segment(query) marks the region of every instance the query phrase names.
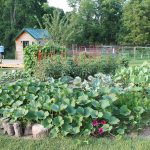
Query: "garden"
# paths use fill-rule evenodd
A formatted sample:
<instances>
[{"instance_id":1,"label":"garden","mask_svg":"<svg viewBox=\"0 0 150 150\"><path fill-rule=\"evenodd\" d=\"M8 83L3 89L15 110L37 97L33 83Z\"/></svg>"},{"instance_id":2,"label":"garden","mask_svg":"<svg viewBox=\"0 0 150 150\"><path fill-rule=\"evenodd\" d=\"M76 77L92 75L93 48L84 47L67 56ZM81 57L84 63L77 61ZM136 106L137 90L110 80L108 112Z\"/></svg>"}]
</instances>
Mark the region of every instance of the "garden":
<instances>
[{"instance_id":1,"label":"garden","mask_svg":"<svg viewBox=\"0 0 150 150\"><path fill-rule=\"evenodd\" d=\"M114 149L118 148L123 149L148 149L148 139L144 140L143 138L148 137L148 129L150 122L150 68L149 64L145 63L141 65L129 65L128 60L124 57L111 55L105 56L100 56L92 57L87 54L79 54L78 56L64 55L65 48L58 45L48 44L41 48L40 49L41 54L39 59L39 45L33 45L25 48L25 57L24 62L25 66L24 70L18 70L6 71L2 70L2 74L0 80L0 105L1 127L0 143L4 150L13 147L16 149L43 149L48 149L47 147L54 149L96 149L101 148ZM6 139L11 142L6 144ZM11 136L16 137L16 138L9 137Z\"/></svg>"}]
</instances>

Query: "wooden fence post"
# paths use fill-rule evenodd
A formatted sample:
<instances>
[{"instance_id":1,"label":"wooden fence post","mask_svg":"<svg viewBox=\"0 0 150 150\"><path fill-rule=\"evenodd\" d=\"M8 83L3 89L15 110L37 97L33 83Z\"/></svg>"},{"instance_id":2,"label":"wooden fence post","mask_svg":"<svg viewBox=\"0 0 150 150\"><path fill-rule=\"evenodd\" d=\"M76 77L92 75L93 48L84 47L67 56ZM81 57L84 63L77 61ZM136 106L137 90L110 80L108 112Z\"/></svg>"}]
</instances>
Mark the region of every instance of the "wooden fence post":
<instances>
[{"instance_id":1,"label":"wooden fence post","mask_svg":"<svg viewBox=\"0 0 150 150\"><path fill-rule=\"evenodd\" d=\"M136 57L136 47L134 47L134 61Z\"/></svg>"},{"instance_id":2,"label":"wooden fence post","mask_svg":"<svg viewBox=\"0 0 150 150\"><path fill-rule=\"evenodd\" d=\"M42 57L42 54L39 50L38 52L38 61L41 61Z\"/></svg>"}]
</instances>

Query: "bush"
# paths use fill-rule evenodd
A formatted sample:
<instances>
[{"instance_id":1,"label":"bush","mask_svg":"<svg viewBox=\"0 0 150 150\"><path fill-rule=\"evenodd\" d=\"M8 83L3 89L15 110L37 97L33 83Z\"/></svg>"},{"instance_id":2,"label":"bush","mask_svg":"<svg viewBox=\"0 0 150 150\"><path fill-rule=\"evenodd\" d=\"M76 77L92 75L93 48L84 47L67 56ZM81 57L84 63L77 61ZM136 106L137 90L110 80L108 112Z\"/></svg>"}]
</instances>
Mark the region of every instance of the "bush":
<instances>
[{"instance_id":1,"label":"bush","mask_svg":"<svg viewBox=\"0 0 150 150\"><path fill-rule=\"evenodd\" d=\"M63 76L70 76L74 78L77 76L79 76L83 79L87 79L87 77L91 75L94 76L95 73L101 72L107 74L114 74L116 69L122 66L122 60L119 59L115 57L110 56L108 57L92 57L90 58L89 56L81 55L78 56L65 58L61 56L57 56L57 55L50 58L41 60L41 61L36 63L36 65L34 69L34 76L40 79L45 80L49 77L53 77L56 79L57 79Z\"/></svg>"},{"instance_id":2,"label":"bush","mask_svg":"<svg viewBox=\"0 0 150 150\"><path fill-rule=\"evenodd\" d=\"M76 76L80 76L83 79L87 79L88 76L93 75L97 73L102 71L101 67L100 66L101 62L101 58L99 57L92 58L86 57L84 55L80 55L69 59L68 61L69 67L68 73L67 74L72 77L75 78Z\"/></svg>"},{"instance_id":3,"label":"bush","mask_svg":"<svg viewBox=\"0 0 150 150\"><path fill-rule=\"evenodd\" d=\"M36 64L33 72L35 77L41 80L42 81L46 81L44 80L48 79L48 77L55 77L53 78L57 79L63 76L67 75L67 74L69 67L67 63L67 62L66 58L62 57L58 56L60 55L55 55L57 56L53 56L50 60L50 58L48 59L44 59L39 62L36 63L38 64Z\"/></svg>"},{"instance_id":4,"label":"bush","mask_svg":"<svg viewBox=\"0 0 150 150\"><path fill-rule=\"evenodd\" d=\"M46 57L49 56L50 53L59 54L62 52L66 51L66 48L63 46L58 45L60 44L55 44L51 41L47 43L42 47L40 45L36 44L28 46L24 49L24 60L25 70L30 71L31 71L31 74L33 69L34 69L36 62L37 64L38 58L38 52L40 51L42 55L42 57Z\"/></svg>"}]
</instances>

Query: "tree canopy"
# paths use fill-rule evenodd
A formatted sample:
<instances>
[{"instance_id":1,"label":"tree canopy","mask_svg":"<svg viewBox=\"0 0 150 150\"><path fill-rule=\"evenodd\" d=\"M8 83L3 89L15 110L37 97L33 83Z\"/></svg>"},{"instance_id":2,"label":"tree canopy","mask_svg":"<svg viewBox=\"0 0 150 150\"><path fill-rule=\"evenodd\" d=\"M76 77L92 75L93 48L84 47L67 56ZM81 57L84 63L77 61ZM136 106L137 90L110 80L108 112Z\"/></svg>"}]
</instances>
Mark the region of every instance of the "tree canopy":
<instances>
[{"instance_id":1,"label":"tree canopy","mask_svg":"<svg viewBox=\"0 0 150 150\"><path fill-rule=\"evenodd\" d=\"M6 50L10 55L14 54L13 51L15 48L15 38L18 33L21 30L26 27L35 28L45 28L49 31L53 38L54 42L60 43L64 45L79 44L85 45L92 44L126 44L143 45L150 44L150 0L67 0L70 7L74 9L70 12L65 12L62 10L48 5L47 0L0 0L0 37L0 43L5 46Z\"/></svg>"}]
</instances>

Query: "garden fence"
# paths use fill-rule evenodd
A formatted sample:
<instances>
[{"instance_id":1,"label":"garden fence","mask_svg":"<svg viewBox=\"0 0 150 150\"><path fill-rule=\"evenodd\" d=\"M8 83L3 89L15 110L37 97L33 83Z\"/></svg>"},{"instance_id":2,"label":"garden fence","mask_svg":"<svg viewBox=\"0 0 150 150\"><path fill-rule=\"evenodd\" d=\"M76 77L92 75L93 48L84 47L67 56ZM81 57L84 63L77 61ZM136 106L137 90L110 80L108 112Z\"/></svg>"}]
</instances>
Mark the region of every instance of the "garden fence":
<instances>
[{"instance_id":1,"label":"garden fence","mask_svg":"<svg viewBox=\"0 0 150 150\"><path fill-rule=\"evenodd\" d=\"M73 46L71 50L67 50L63 51L58 54L54 51L47 53L42 53L40 50L38 53L38 60L44 59L42 58L49 56L47 57L52 57L57 54L58 55L65 57L70 56L76 56L82 54L88 55L93 57L100 56L106 56L110 55L115 56L117 55L125 57L129 59L140 60L149 60L150 58L150 47L142 47L136 46L138 47L128 46L82 46L76 47L78 46Z\"/></svg>"}]
</instances>

